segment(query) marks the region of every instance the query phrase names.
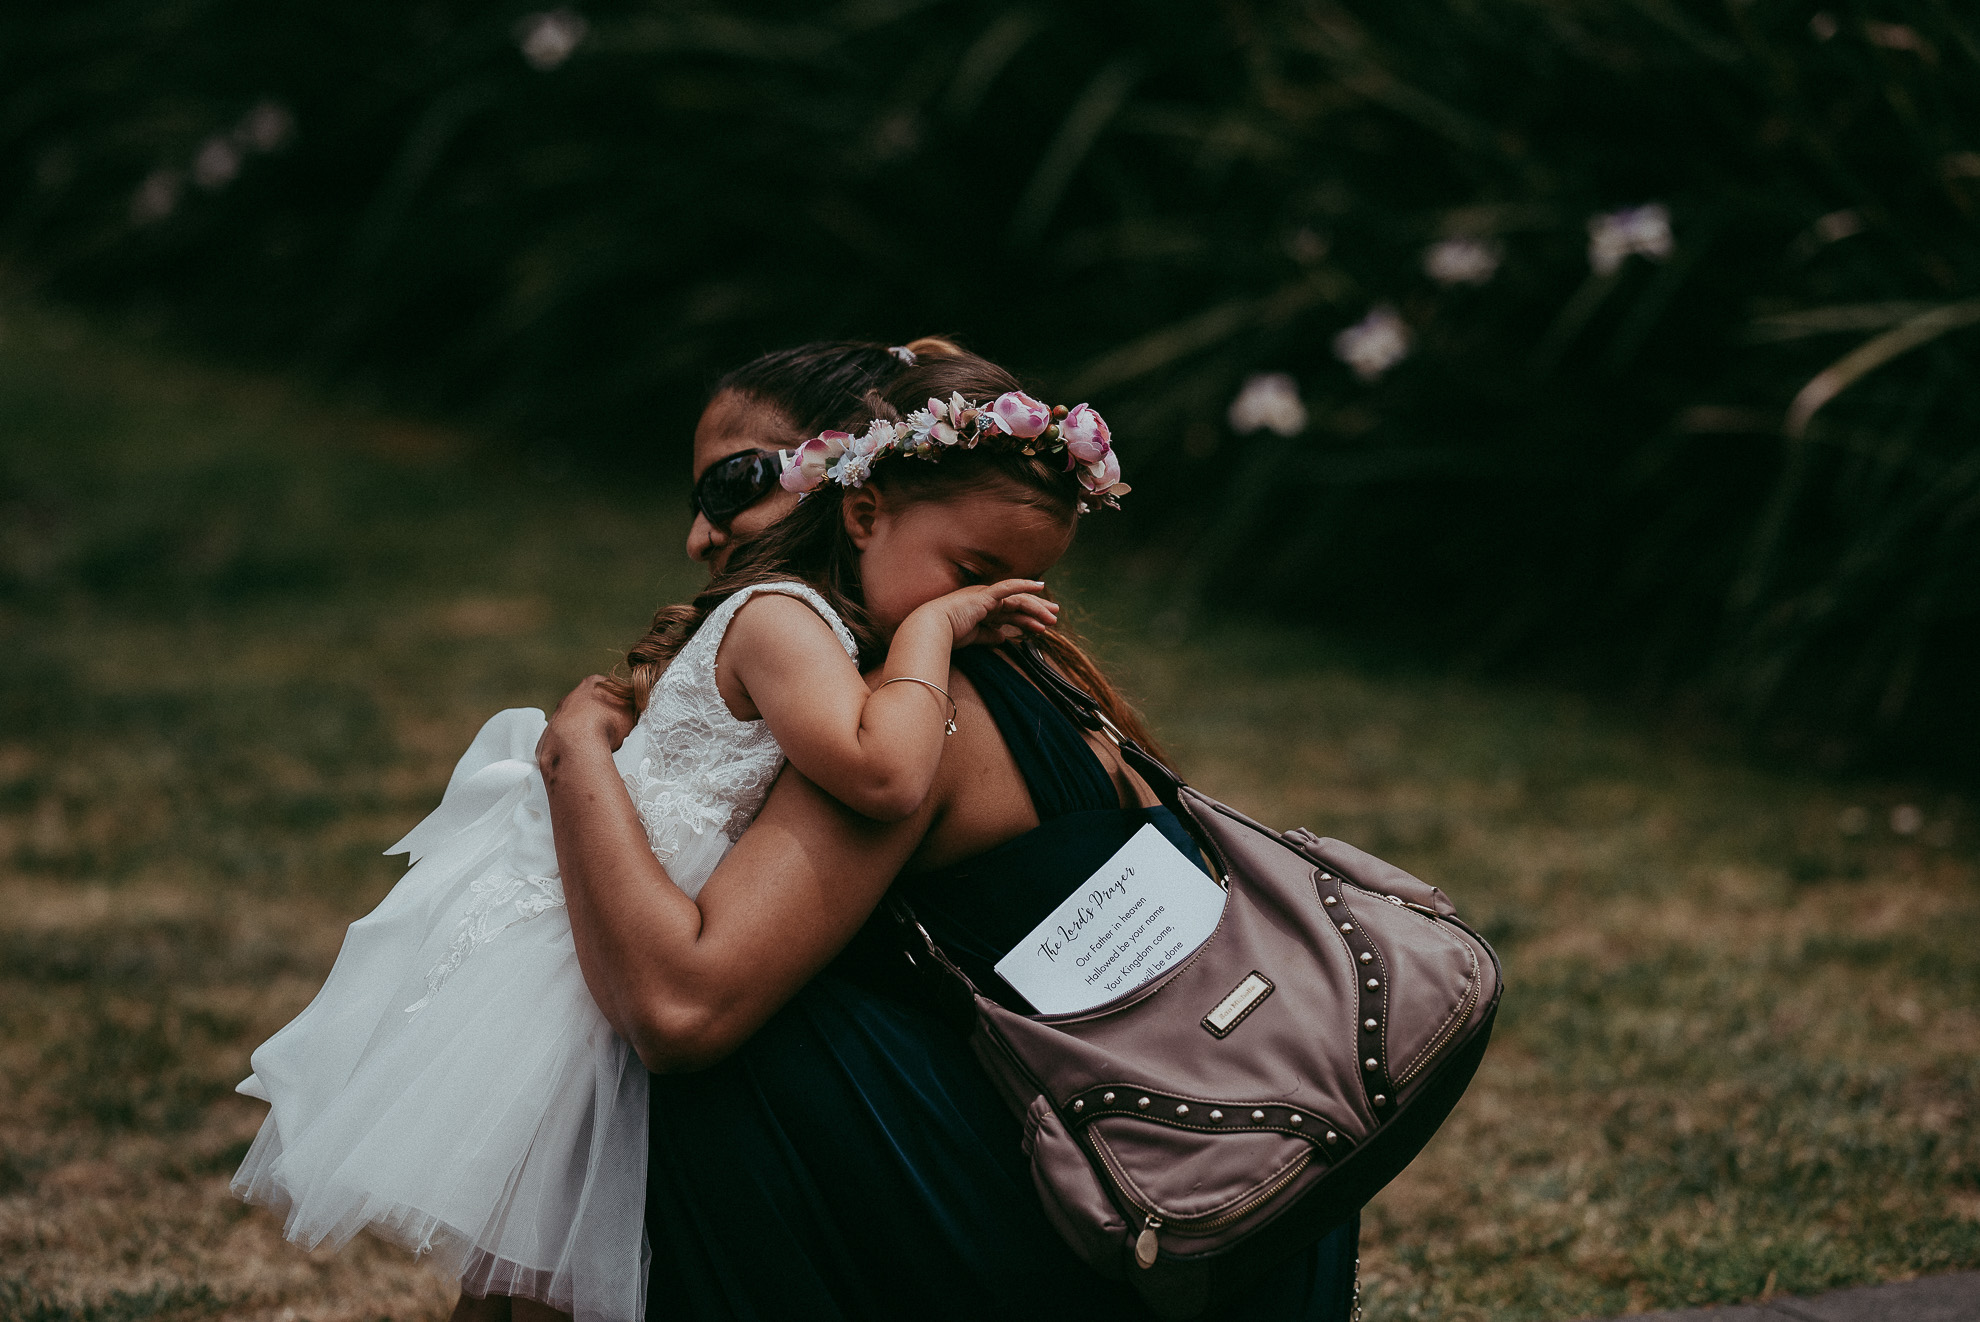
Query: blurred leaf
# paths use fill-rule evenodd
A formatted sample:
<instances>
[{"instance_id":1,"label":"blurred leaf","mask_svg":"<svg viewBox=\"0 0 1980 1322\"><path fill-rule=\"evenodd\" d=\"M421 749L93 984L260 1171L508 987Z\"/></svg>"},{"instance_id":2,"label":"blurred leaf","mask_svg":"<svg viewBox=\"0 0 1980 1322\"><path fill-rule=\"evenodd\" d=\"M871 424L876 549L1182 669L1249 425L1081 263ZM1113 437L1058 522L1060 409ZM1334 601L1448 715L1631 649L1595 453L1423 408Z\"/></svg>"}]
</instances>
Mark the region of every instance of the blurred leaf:
<instances>
[{"instance_id":1,"label":"blurred leaf","mask_svg":"<svg viewBox=\"0 0 1980 1322\"><path fill-rule=\"evenodd\" d=\"M1816 412L1860 379L1885 364L1948 333L1980 321L1980 298L1937 308L1918 315L1857 347L1812 379L1795 396L1787 412L1783 431L1793 439L1802 437Z\"/></svg>"},{"instance_id":2,"label":"blurred leaf","mask_svg":"<svg viewBox=\"0 0 1980 1322\"><path fill-rule=\"evenodd\" d=\"M598 0L566 61L539 69L518 49L517 9L478 2L75 0L0 17L0 260L48 290L164 332L488 427L618 472L674 468L709 379L762 349L816 337L951 333L1112 418L1135 489L1117 533L1157 575L1203 582L1218 608L1318 617L1436 656L1532 668L1645 694L1706 687L1754 725L1826 747L1980 759L1980 703L1964 680L1980 659L1980 538L1960 477L1980 421L1980 383L1942 317L1980 297L1980 19L1941 0L1842 0L1821 31L1789 0L1720 6L1685 0L1279 0L1209 9L1138 0L1045 6L1002 0L893 0L821 8L777 0ZM1287 374L1312 420L1296 462L1254 487L1225 417L1239 384L1260 371ZM1412 345L1407 358L1366 382L1333 357L1333 337L1377 306L1394 307ZM1671 217L1668 246L1591 269L1590 219L1656 203ZM1483 283L1439 283L1425 249L1451 237L1490 241ZM272 103L294 130L267 151L243 127ZM208 554L154 518L161 565ZM1752 419L1788 414L1790 435L1762 439ZM1823 335L1872 337L1842 359Z\"/></svg>"}]
</instances>

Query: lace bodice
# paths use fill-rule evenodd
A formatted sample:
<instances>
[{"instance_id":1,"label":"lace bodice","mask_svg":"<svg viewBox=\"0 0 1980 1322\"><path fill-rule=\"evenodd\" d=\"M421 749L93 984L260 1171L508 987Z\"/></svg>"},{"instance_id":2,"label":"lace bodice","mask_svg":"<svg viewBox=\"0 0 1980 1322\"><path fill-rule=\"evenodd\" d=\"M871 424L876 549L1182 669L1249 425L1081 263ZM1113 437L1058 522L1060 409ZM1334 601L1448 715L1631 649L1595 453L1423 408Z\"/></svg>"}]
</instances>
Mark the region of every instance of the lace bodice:
<instances>
[{"instance_id":1,"label":"lace bodice","mask_svg":"<svg viewBox=\"0 0 1980 1322\"><path fill-rule=\"evenodd\" d=\"M715 663L723 637L740 607L757 592L779 592L805 601L827 622L850 658L858 655L857 645L842 621L817 591L799 582L745 586L717 607L673 659L653 689L635 730L645 741L637 763L623 775L656 855L664 864L671 861L687 841L682 829L697 833L718 829L730 840L737 838L758 812L783 762L782 750L765 722L740 720L731 713L716 686Z\"/></svg>"}]
</instances>

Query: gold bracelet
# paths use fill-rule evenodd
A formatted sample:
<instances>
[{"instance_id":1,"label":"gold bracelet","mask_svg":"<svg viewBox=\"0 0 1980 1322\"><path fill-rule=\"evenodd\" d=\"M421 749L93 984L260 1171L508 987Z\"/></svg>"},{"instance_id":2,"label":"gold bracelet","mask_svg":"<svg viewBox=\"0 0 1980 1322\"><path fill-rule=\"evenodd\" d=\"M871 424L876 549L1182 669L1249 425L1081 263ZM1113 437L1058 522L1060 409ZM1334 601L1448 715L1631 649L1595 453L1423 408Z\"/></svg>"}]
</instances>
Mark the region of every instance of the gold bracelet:
<instances>
[{"instance_id":1,"label":"gold bracelet","mask_svg":"<svg viewBox=\"0 0 1980 1322\"><path fill-rule=\"evenodd\" d=\"M957 731L956 717L958 709L954 700L945 689L931 681L911 676L902 676L883 681L882 688L897 682L912 682L926 686L942 696L948 703L948 714L945 724L945 735L954 735Z\"/></svg>"}]
</instances>

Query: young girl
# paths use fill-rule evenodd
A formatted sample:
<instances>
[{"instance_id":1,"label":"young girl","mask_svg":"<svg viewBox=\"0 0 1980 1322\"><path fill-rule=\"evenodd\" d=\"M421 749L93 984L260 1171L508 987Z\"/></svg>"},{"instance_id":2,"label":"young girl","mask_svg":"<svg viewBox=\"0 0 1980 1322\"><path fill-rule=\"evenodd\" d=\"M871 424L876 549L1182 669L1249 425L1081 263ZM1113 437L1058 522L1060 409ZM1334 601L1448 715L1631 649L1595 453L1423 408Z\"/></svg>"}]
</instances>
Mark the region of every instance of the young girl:
<instances>
[{"instance_id":1,"label":"young girl","mask_svg":"<svg viewBox=\"0 0 1980 1322\"><path fill-rule=\"evenodd\" d=\"M300 1016L257 1051L241 1091L269 1102L270 1114L233 1183L237 1194L283 1212L289 1237L311 1247L369 1229L432 1257L472 1295L530 1298L590 1322L644 1317L645 1249L641 1228L646 1142L646 1072L597 1011L577 966L534 749L545 723L540 712L514 709L492 718L460 761L438 809L389 852L408 852L414 866L373 913L353 925L324 989ZM886 820L912 816L928 793L955 710L946 693L951 649L1050 628L1057 616L1038 579L1071 537L1065 506L1006 474L1063 454L1069 484L1098 504L1124 493L1104 422L1089 407L1051 409L1013 390L989 401L936 396L904 418L875 395L852 431L822 433L783 458L782 486L795 493L833 492L733 548L721 573L691 605L664 608L633 652L625 691L642 713L616 760L657 858L691 898L757 811L785 758L851 810ZM858 669L884 648L884 664L869 682Z\"/></svg>"}]
</instances>

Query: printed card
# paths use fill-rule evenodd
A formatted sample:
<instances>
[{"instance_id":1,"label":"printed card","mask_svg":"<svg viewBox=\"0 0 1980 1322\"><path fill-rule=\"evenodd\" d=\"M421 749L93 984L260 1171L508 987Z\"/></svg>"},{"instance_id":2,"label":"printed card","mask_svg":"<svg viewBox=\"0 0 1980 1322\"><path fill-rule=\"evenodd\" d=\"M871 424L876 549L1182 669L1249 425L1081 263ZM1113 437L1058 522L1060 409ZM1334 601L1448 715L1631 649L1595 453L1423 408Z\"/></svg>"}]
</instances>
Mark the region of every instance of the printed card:
<instances>
[{"instance_id":1,"label":"printed card","mask_svg":"<svg viewBox=\"0 0 1980 1322\"><path fill-rule=\"evenodd\" d=\"M1073 1013L1113 1001L1186 959L1211 935L1221 917L1226 893L1152 824L1145 825L1116 854L994 967L1041 1014Z\"/></svg>"}]
</instances>

